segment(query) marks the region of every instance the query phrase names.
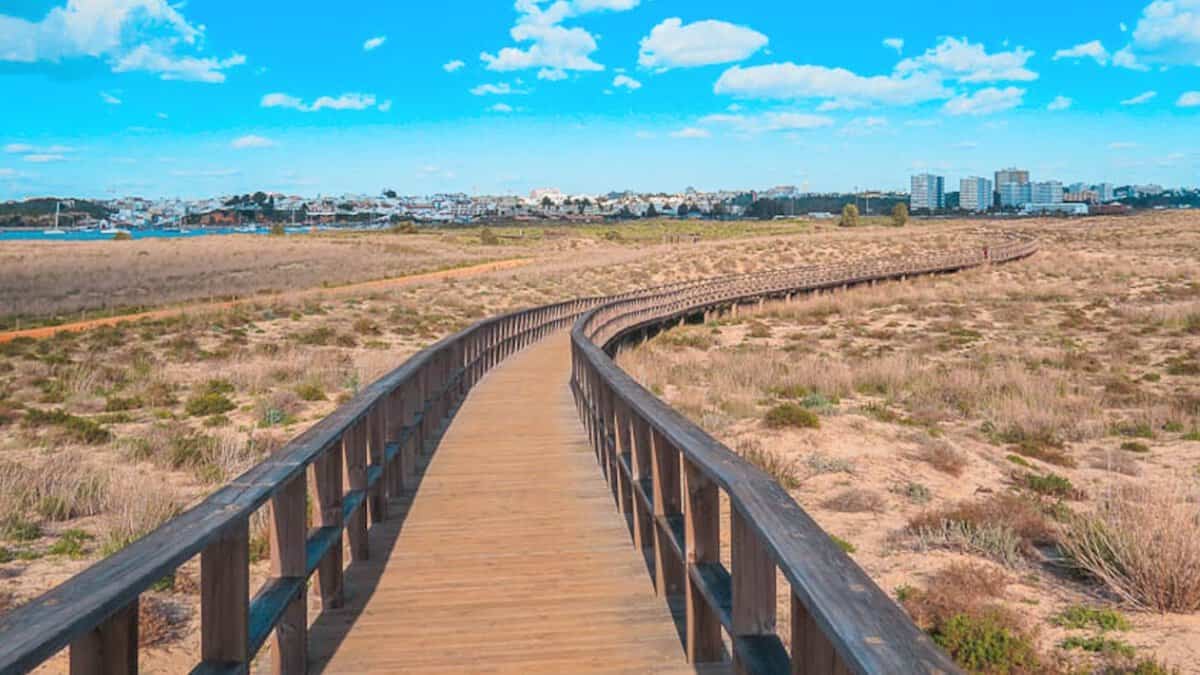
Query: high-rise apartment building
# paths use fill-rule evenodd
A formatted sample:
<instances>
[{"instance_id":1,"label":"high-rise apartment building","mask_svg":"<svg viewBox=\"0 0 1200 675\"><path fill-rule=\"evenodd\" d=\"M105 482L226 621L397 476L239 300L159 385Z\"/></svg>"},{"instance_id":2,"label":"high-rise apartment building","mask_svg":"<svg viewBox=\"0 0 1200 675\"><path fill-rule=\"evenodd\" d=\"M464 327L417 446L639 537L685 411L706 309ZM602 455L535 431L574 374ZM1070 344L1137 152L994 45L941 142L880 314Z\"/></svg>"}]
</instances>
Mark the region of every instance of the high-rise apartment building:
<instances>
[{"instance_id":1,"label":"high-rise apartment building","mask_svg":"<svg viewBox=\"0 0 1200 675\"><path fill-rule=\"evenodd\" d=\"M1113 201L1116 199L1115 194L1115 186L1110 183L1100 183L1093 188L1098 194L1100 202L1105 203Z\"/></svg>"},{"instance_id":2,"label":"high-rise apartment building","mask_svg":"<svg viewBox=\"0 0 1200 675\"><path fill-rule=\"evenodd\" d=\"M1015 207L1032 202L1032 189L1030 184L1028 171L1014 168L1000 170L995 173L995 189L1000 193L1000 207Z\"/></svg>"},{"instance_id":3,"label":"high-rise apartment building","mask_svg":"<svg viewBox=\"0 0 1200 675\"><path fill-rule=\"evenodd\" d=\"M1041 205L1046 204L1058 204L1063 202L1063 187L1061 181L1044 181L1031 183L1031 197L1032 203Z\"/></svg>"},{"instance_id":4,"label":"high-rise apartment building","mask_svg":"<svg viewBox=\"0 0 1200 675\"><path fill-rule=\"evenodd\" d=\"M960 198L959 207L963 210L975 212L983 212L989 210L993 204L993 188L991 180L979 177L968 177L960 180Z\"/></svg>"},{"instance_id":5,"label":"high-rise apartment building","mask_svg":"<svg viewBox=\"0 0 1200 675\"><path fill-rule=\"evenodd\" d=\"M912 175L911 182L911 188L910 209L915 210L923 210L934 211L943 208L945 204L944 177L929 174Z\"/></svg>"}]
</instances>

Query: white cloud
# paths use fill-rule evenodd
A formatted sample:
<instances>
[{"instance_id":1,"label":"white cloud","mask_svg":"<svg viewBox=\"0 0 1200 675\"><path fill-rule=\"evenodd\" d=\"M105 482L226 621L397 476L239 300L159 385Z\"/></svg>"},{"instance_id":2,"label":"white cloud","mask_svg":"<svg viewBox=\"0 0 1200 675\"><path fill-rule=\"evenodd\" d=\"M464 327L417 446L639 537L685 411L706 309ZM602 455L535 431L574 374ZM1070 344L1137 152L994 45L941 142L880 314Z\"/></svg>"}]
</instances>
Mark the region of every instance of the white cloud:
<instances>
[{"instance_id":1,"label":"white cloud","mask_svg":"<svg viewBox=\"0 0 1200 675\"><path fill-rule=\"evenodd\" d=\"M487 109L493 112L504 113L510 113L514 111L513 107L507 104L503 103L496 103Z\"/></svg>"},{"instance_id":2,"label":"white cloud","mask_svg":"<svg viewBox=\"0 0 1200 675\"><path fill-rule=\"evenodd\" d=\"M883 46L893 49L898 53L902 53L905 42L902 38L896 38L885 38L882 42Z\"/></svg>"},{"instance_id":3,"label":"white cloud","mask_svg":"<svg viewBox=\"0 0 1200 675\"><path fill-rule=\"evenodd\" d=\"M231 141L230 146L235 149L257 149L273 147L277 144L268 138L256 135L245 135Z\"/></svg>"},{"instance_id":4,"label":"white cloud","mask_svg":"<svg viewBox=\"0 0 1200 675\"><path fill-rule=\"evenodd\" d=\"M700 124L729 126L742 133L754 133L784 131L795 131L832 126L835 122L831 117L806 113L786 112L768 112L757 115L731 114L711 114L700 119Z\"/></svg>"},{"instance_id":5,"label":"white cloud","mask_svg":"<svg viewBox=\"0 0 1200 675\"><path fill-rule=\"evenodd\" d=\"M1147 91L1134 97L1121 101L1121 105L1128 106L1140 105L1148 102L1157 96L1157 91Z\"/></svg>"},{"instance_id":6,"label":"white cloud","mask_svg":"<svg viewBox=\"0 0 1200 675\"><path fill-rule=\"evenodd\" d=\"M72 147L63 145L52 145L44 147L39 147L24 143L10 143L3 147L4 152L10 154L15 154L26 155L26 161L36 162L59 161L55 159L43 159L47 157L56 157L59 159L65 159L64 155L76 152L76 149ZM30 156L35 157L35 159L29 159Z\"/></svg>"},{"instance_id":7,"label":"white cloud","mask_svg":"<svg viewBox=\"0 0 1200 675\"><path fill-rule=\"evenodd\" d=\"M716 20L706 20L684 25L680 18L668 18L653 28L648 36L641 40L638 63L643 67L664 70L733 62L744 60L768 44L768 37L747 27Z\"/></svg>"},{"instance_id":8,"label":"white cloud","mask_svg":"<svg viewBox=\"0 0 1200 675\"><path fill-rule=\"evenodd\" d=\"M66 161L67 157L61 154L56 154L36 153L22 156L24 161L34 163L49 163Z\"/></svg>"},{"instance_id":9,"label":"white cloud","mask_svg":"<svg viewBox=\"0 0 1200 675\"><path fill-rule=\"evenodd\" d=\"M18 154L35 152L36 150L34 146L21 143L11 143L4 146L4 152L12 154Z\"/></svg>"},{"instance_id":10,"label":"white cloud","mask_svg":"<svg viewBox=\"0 0 1200 675\"><path fill-rule=\"evenodd\" d=\"M1140 62L1130 46L1126 46L1113 54L1113 65L1132 70L1146 72L1150 67Z\"/></svg>"},{"instance_id":11,"label":"white cloud","mask_svg":"<svg viewBox=\"0 0 1200 675\"><path fill-rule=\"evenodd\" d=\"M620 74L615 77L612 83L612 87L625 88L631 91L642 88L642 84L638 81L624 74Z\"/></svg>"},{"instance_id":12,"label":"white cloud","mask_svg":"<svg viewBox=\"0 0 1200 675\"><path fill-rule=\"evenodd\" d=\"M476 96L499 95L527 94L527 91L514 88L509 82L499 82L497 83L487 83L478 85L470 90L470 93Z\"/></svg>"},{"instance_id":13,"label":"white cloud","mask_svg":"<svg viewBox=\"0 0 1200 675\"><path fill-rule=\"evenodd\" d=\"M1110 55L1108 51L1099 40L1094 40L1090 42L1078 44L1070 48L1056 51L1053 57L1055 61L1063 59L1077 59L1089 58L1101 65L1107 65Z\"/></svg>"},{"instance_id":14,"label":"white cloud","mask_svg":"<svg viewBox=\"0 0 1200 675\"><path fill-rule=\"evenodd\" d=\"M1071 98L1060 95L1054 98L1047 106L1047 110L1052 111L1059 111L1068 109L1073 105L1073 101Z\"/></svg>"},{"instance_id":15,"label":"white cloud","mask_svg":"<svg viewBox=\"0 0 1200 675\"><path fill-rule=\"evenodd\" d=\"M1108 147L1113 150L1121 150L1137 148L1139 144L1132 142L1111 142Z\"/></svg>"},{"instance_id":16,"label":"white cloud","mask_svg":"<svg viewBox=\"0 0 1200 675\"><path fill-rule=\"evenodd\" d=\"M157 74L164 78L208 82L224 82L224 70L245 62L244 57L235 53L226 59L196 57L178 54L181 49L197 50L203 43L205 26L190 23L182 14L183 5L164 0L67 0L65 6L52 8L41 20L35 21L0 14L0 61L28 64L45 63L56 64L68 59L91 58L106 60L114 72L142 70Z\"/></svg>"},{"instance_id":17,"label":"white cloud","mask_svg":"<svg viewBox=\"0 0 1200 675\"><path fill-rule=\"evenodd\" d=\"M1190 91L1182 94L1175 104L1180 107L1200 107L1200 91Z\"/></svg>"},{"instance_id":18,"label":"white cloud","mask_svg":"<svg viewBox=\"0 0 1200 675\"><path fill-rule=\"evenodd\" d=\"M381 112L388 112L392 109L393 101L389 99L379 104L376 108Z\"/></svg>"},{"instance_id":19,"label":"white cloud","mask_svg":"<svg viewBox=\"0 0 1200 675\"><path fill-rule=\"evenodd\" d=\"M733 66L721 75L714 87L714 93L743 97L775 99L830 99L820 110L847 109L877 103L896 105L907 105L949 98L953 93L943 85L941 78L927 73L916 73L906 76L862 76L845 69L785 62L751 67Z\"/></svg>"},{"instance_id":20,"label":"white cloud","mask_svg":"<svg viewBox=\"0 0 1200 675\"><path fill-rule=\"evenodd\" d=\"M271 93L264 96L261 101L261 107L268 108L281 108L292 109L304 112L316 112L324 109L337 110L364 110L375 106L377 101L375 95L351 92L342 94L336 97L328 96L321 96L311 104L306 104L301 98L282 93ZM384 106L390 107L390 102L385 102Z\"/></svg>"},{"instance_id":21,"label":"white cloud","mask_svg":"<svg viewBox=\"0 0 1200 675\"><path fill-rule=\"evenodd\" d=\"M1200 0L1154 0L1144 8L1143 13L1133 31L1131 49L1136 54L1138 62L1159 65L1187 65L1200 66Z\"/></svg>"},{"instance_id":22,"label":"white cloud","mask_svg":"<svg viewBox=\"0 0 1200 675\"><path fill-rule=\"evenodd\" d=\"M442 68L445 72L452 73L456 72L464 67L465 63L461 60L455 59L443 64Z\"/></svg>"},{"instance_id":23,"label":"white cloud","mask_svg":"<svg viewBox=\"0 0 1200 675\"><path fill-rule=\"evenodd\" d=\"M365 41L362 46L364 51L373 51L384 45L387 40L387 36L376 36L378 37L373 37Z\"/></svg>"},{"instance_id":24,"label":"white cloud","mask_svg":"<svg viewBox=\"0 0 1200 675\"><path fill-rule=\"evenodd\" d=\"M564 70L556 68L543 68L538 71L537 76L538 80L555 81L560 81L566 79L568 76Z\"/></svg>"},{"instance_id":25,"label":"white cloud","mask_svg":"<svg viewBox=\"0 0 1200 675\"><path fill-rule=\"evenodd\" d=\"M842 135L847 136L858 136L858 137L871 135L885 131L891 126L887 118L875 116L868 116L852 119L838 132Z\"/></svg>"},{"instance_id":26,"label":"white cloud","mask_svg":"<svg viewBox=\"0 0 1200 675\"><path fill-rule=\"evenodd\" d=\"M979 83L1005 81L1033 81L1039 76L1025 66L1034 53L1019 46L1014 50L988 54L982 44L972 44L965 38L944 37L937 46L928 50L920 56L905 59L896 65L896 72L900 74L919 72L937 73L946 78L971 83Z\"/></svg>"},{"instance_id":27,"label":"white cloud","mask_svg":"<svg viewBox=\"0 0 1200 675\"><path fill-rule=\"evenodd\" d=\"M986 115L1009 110L1018 106L1022 103L1025 90L1017 87L1009 87L1002 89L994 87L989 87L970 94L959 95L947 102L943 107L943 111L950 115Z\"/></svg>"},{"instance_id":28,"label":"white cloud","mask_svg":"<svg viewBox=\"0 0 1200 675\"><path fill-rule=\"evenodd\" d=\"M103 102L109 105L122 105L122 100L116 96L108 92L100 91L100 96Z\"/></svg>"},{"instance_id":29,"label":"white cloud","mask_svg":"<svg viewBox=\"0 0 1200 675\"><path fill-rule=\"evenodd\" d=\"M563 21L592 11L607 10L623 11L638 4L627 0L583 0L575 2L559 0L543 9L540 0L516 0L517 20L510 32L512 40L519 44L529 43L527 47L515 46L503 48L496 53L482 52L479 57L489 70L503 72L535 68L545 68L567 71L601 71L604 66L592 60L591 56L598 48L595 37L583 28L562 26Z\"/></svg>"},{"instance_id":30,"label":"white cloud","mask_svg":"<svg viewBox=\"0 0 1200 675\"><path fill-rule=\"evenodd\" d=\"M683 139L699 139L708 138L712 135L708 130L697 127L686 127L670 133L671 137Z\"/></svg>"}]
</instances>

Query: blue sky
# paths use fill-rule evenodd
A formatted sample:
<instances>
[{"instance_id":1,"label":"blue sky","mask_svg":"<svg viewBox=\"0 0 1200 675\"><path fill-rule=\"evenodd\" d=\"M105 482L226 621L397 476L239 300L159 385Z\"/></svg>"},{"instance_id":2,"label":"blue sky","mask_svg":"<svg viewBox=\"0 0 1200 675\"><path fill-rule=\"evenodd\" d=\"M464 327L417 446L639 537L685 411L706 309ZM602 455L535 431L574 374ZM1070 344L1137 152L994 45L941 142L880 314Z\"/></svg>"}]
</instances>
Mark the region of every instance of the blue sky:
<instances>
[{"instance_id":1,"label":"blue sky","mask_svg":"<svg viewBox=\"0 0 1200 675\"><path fill-rule=\"evenodd\" d=\"M102 197L127 194L192 197L265 189L306 195L376 191L518 193L549 185L573 192L745 188L792 184L816 191L906 188L909 173L930 170L956 179L1010 165L1031 168L1036 178L1196 185L1200 178L1200 0L1047 3L1022 0L955 4L952 11L937 3L668 0L445 0L438 2L211 0L172 4L166 0L4 0L0 19L0 199L49 194Z\"/></svg>"}]
</instances>

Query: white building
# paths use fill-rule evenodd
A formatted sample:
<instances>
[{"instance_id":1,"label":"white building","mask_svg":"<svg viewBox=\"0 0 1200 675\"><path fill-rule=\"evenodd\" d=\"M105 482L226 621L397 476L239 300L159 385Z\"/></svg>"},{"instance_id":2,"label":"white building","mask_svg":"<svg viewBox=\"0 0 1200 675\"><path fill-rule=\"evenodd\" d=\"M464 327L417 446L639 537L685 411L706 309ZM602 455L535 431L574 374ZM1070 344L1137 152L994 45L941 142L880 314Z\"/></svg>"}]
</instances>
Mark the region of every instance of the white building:
<instances>
[{"instance_id":1,"label":"white building","mask_svg":"<svg viewBox=\"0 0 1200 675\"><path fill-rule=\"evenodd\" d=\"M1099 196L1099 200L1103 203L1111 202L1115 200L1115 186L1110 183L1101 183L1093 187Z\"/></svg>"},{"instance_id":2,"label":"white building","mask_svg":"<svg viewBox=\"0 0 1200 675\"><path fill-rule=\"evenodd\" d=\"M992 180L980 177L968 177L960 180L960 208L967 211L982 212L989 210L993 203L993 195Z\"/></svg>"},{"instance_id":3,"label":"white building","mask_svg":"<svg viewBox=\"0 0 1200 675\"><path fill-rule=\"evenodd\" d=\"M934 211L944 208L945 203L944 184L944 177L930 174L920 174L911 177L911 186L910 209L915 210L923 210Z\"/></svg>"},{"instance_id":4,"label":"white building","mask_svg":"<svg viewBox=\"0 0 1200 675\"><path fill-rule=\"evenodd\" d=\"M995 172L995 189L1000 195L1000 207L1017 207L1032 201L1031 185L1028 171L1015 168L1009 168Z\"/></svg>"},{"instance_id":5,"label":"white building","mask_svg":"<svg viewBox=\"0 0 1200 675\"><path fill-rule=\"evenodd\" d=\"M1050 181L1036 182L1032 183L1031 193L1032 201L1035 205L1054 204L1059 204L1063 202L1063 187L1061 181Z\"/></svg>"}]
</instances>

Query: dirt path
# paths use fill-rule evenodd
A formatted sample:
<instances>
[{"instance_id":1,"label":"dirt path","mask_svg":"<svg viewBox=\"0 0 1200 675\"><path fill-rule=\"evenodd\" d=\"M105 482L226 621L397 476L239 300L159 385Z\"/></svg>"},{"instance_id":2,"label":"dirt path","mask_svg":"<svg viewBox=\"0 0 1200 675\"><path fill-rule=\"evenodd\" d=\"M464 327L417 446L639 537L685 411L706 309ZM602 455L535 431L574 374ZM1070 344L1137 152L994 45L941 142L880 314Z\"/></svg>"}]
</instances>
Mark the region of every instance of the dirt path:
<instances>
[{"instance_id":1,"label":"dirt path","mask_svg":"<svg viewBox=\"0 0 1200 675\"><path fill-rule=\"evenodd\" d=\"M468 266L363 282L328 288L318 287L280 294L260 294L229 301L196 303L134 313L104 317L56 325L9 331L0 333L0 343L7 343L19 338L45 339L64 332L83 332L91 329L146 319L160 319L173 317L188 313L227 309L241 305L269 300L293 300L344 295L368 290L400 287L428 281L468 277L526 266L531 263L533 259L522 258L491 262Z\"/></svg>"}]
</instances>

